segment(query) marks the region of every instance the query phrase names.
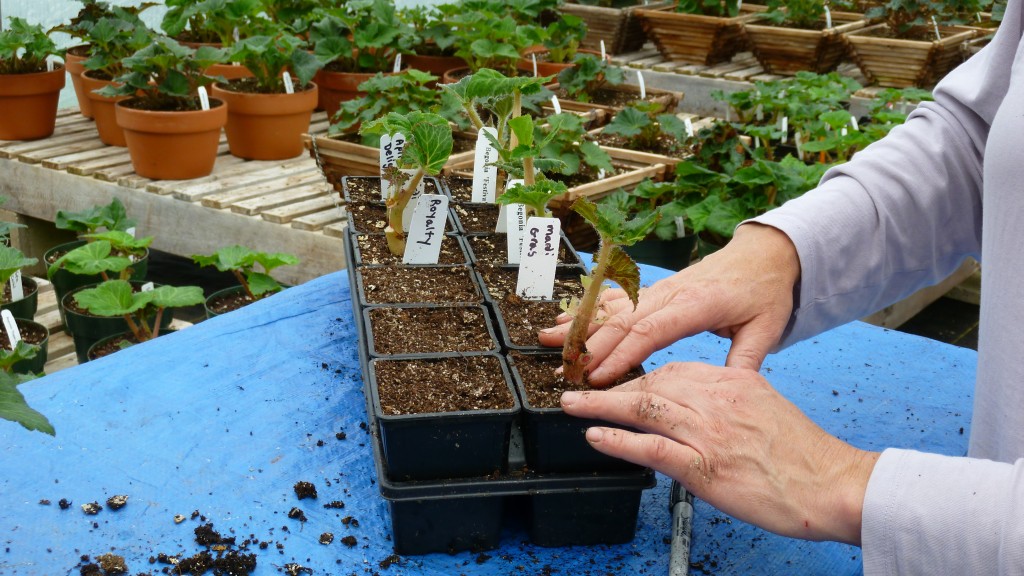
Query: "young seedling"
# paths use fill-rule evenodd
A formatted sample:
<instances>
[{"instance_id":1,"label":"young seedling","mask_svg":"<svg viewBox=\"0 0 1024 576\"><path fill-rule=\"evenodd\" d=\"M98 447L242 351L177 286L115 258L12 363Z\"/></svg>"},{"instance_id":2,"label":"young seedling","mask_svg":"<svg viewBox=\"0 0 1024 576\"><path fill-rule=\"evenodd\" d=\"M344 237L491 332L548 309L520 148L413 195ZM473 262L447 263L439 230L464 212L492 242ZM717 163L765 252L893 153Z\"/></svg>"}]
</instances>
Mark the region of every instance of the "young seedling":
<instances>
[{"instance_id":1,"label":"young seedling","mask_svg":"<svg viewBox=\"0 0 1024 576\"><path fill-rule=\"evenodd\" d=\"M606 84L615 85L621 84L624 79L624 74L621 68L612 65L608 62L592 55L583 53L577 54L574 60L574 66L567 67L558 74L559 87L564 90L569 99L588 103L591 99L591 95L602 89Z\"/></svg>"},{"instance_id":2,"label":"young seedling","mask_svg":"<svg viewBox=\"0 0 1024 576\"><path fill-rule=\"evenodd\" d=\"M29 360L35 358L41 349L39 345L31 344L23 340L19 340L10 350L4 348L0 348L0 371L9 374L15 374L14 369L14 365L23 360Z\"/></svg>"},{"instance_id":3,"label":"young seedling","mask_svg":"<svg viewBox=\"0 0 1024 576\"><path fill-rule=\"evenodd\" d=\"M254 301L280 291L283 287L269 274L279 266L299 264L299 260L296 256L286 253L272 253L258 252L239 245L233 245L218 250L211 255L192 255L193 262L201 266L214 266L221 272L231 272L242 286L249 298ZM255 270L257 264L262 268L262 272Z\"/></svg>"},{"instance_id":4,"label":"young seedling","mask_svg":"<svg viewBox=\"0 0 1024 576\"><path fill-rule=\"evenodd\" d=\"M126 231L136 225L135 221L127 217L124 205L115 197L110 204L103 206L96 206L80 212L69 212L61 210L57 212L55 222L56 228L77 232L79 236L93 234L103 229L110 231L115 230Z\"/></svg>"},{"instance_id":5,"label":"young seedling","mask_svg":"<svg viewBox=\"0 0 1024 576\"><path fill-rule=\"evenodd\" d=\"M115 230L101 233L84 235L90 242L63 255L48 268L48 277L51 278L61 266L73 274L84 275L99 275L105 280L109 280L112 273L117 273L119 279L126 280L132 275L133 258L141 258L152 241L152 237L137 239L125 232Z\"/></svg>"},{"instance_id":6,"label":"young seedling","mask_svg":"<svg viewBox=\"0 0 1024 576\"><path fill-rule=\"evenodd\" d=\"M605 134L617 135L627 139L627 147L631 149L651 150L656 149L660 138L664 135L676 144L672 147L678 149L687 139L687 132L684 121L672 114L658 114L664 108L660 104L640 101L636 102L621 110L603 130Z\"/></svg>"},{"instance_id":7,"label":"young seedling","mask_svg":"<svg viewBox=\"0 0 1024 576\"><path fill-rule=\"evenodd\" d=\"M76 303L93 314L106 317L121 316L125 319L129 329L138 342L143 342L159 336L163 313L166 308L191 306L203 303L204 297L202 289L195 286L178 287L164 286L147 291L134 292L130 281L117 279L107 281L93 288L83 290L75 295Z\"/></svg>"},{"instance_id":8,"label":"young seedling","mask_svg":"<svg viewBox=\"0 0 1024 576\"><path fill-rule=\"evenodd\" d=\"M567 188L565 184L545 178L541 178L532 184L513 186L495 200L497 204L523 204L526 208L526 216L551 217L552 213L547 206L551 200L567 192Z\"/></svg>"},{"instance_id":9,"label":"young seedling","mask_svg":"<svg viewBox=\"0 0 1024 576\"><path fill-rule=\"evenodd\" d=\"M35 264L39 261L34 258L28 258L19 250L15 248L0 244L0 302L7 304L7 300L2 298L3 288L14 274L25 266L30 266Z\"/></svg>"},{"instance_id":10,"label":"young seedling","mask_svg":"<svg viewBox=\"0 0 1024 576\"><path fill-rule=\"evenodd\" d=\"M403 214L424 176L438 175L450 156L453 146L453 139L450 125L444 118L436 114L414 111L407 114L391 113L374 121L364 124L359 133L393 135L400 132L406 136L406 144L398 166L388 170L385 176L391 183L394 194L386 199L388 225L385 229L389 250L398 257L405 253L406 234L403 223ZM414 174L410 177L401 169L415 169Z\"/></svg>"},{"instance_id":11,"label":"young seedling","mask_svg":"<svg viewBox=\"0 0 1024 576\"><path fill-rule=\"evenodd\" d=\"M34 379L35 375L13 374L5 370L0 370L0 417L19 424L29 431L39 431L54 436L56 430L44 415L29 407L24 397L16 387L21 384Z\"/></svg>"},{"instance_id":12,"label":"young seedling","mask_svg":"<svg viewBox=\"0 0 1024 576\"><path fill-rule=\"evenodd\" d=\"M601 321L596 314L596 304L605 280L615 281L627 294L635 308L639 299L640 277L638 266L622 248L633 244L645 238L654 228L660 217L658 212L651 213L644 217L626 220L624 215L609 205L598 205L585 198L580 198L574 202L571 208L593 226L599 235L600 243L590 275L583 278L584 292L582 299L573 298L570 302L562 301L563 309L573 317L563 348L563 376L567 381L578 384L584 381L591 356L585 347L590 323Z\"/></svg>"}]
</instances>

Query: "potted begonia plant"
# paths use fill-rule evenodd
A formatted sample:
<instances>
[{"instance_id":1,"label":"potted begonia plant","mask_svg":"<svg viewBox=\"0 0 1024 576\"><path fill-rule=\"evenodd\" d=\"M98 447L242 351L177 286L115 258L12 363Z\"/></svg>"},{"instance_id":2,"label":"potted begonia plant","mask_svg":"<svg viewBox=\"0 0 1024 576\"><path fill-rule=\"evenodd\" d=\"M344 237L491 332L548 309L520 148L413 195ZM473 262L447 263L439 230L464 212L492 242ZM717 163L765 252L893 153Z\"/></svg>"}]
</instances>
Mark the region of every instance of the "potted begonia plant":
<instances>
[{"instance_id":1,"label":"potted begonia plant","mask_svg":"<svg viewBox=\"0 0 1024 576\"><path fill-rule=\"evenodd\" d=\"M54 132L59 94L65 83L65 72L62 64L55 64L48 58L60 54L54 42L39 24L32 25L22 18L10 17L8 27L0 31L0 140L33 140L50 136Z\"/></svg>"}]
</instances>

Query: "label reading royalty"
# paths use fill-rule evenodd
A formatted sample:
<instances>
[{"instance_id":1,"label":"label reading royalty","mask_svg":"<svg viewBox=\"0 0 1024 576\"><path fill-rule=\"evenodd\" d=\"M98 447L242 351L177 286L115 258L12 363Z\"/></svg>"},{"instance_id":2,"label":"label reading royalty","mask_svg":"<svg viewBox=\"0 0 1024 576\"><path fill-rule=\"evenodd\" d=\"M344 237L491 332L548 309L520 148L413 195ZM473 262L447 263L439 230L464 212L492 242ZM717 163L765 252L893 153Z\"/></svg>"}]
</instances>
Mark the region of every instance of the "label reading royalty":
<instances>
[{"instance_id":1,"label":"label reading royalty","mask_svg":"<svg viewBox=\"0 0 1024 576\"><path fill-rule=\"evenodd\" d=\"M0 313L5 332L12 347L22 340L17 324L10 310L4 309Z\"/></svg>"},{"instance_id":2,"label":"label reading royalty","mask_svg":"<svg viewBox=\"0 0 1024 576\"><path fill-rule=\"evenodd\" d=\"M561 240L560 235L560 221L556 218L531 217L527 222L524 237L516 293L525 299L551 299L553 294L553 286L558 257L558 251Z\"/></svg>"},{"instance_id":3,"label":"label reading royalty","mask_svg":"<svg viewBox=\"0 0 1024 576\"><path fill-rule=\"evenodd\" d=\"M412 219L406 239L406 247L403 259L403 264L437 264L448 215L448 197L443 195L426 194L421 196L412 211Z\"/></svg>"},{"instance_id":4,"label":"label reading royalty","mask_svg":"<svg viewBox=\"0 0 1024 576\"><path fill-rule=\"evenodd\" d=\"M471 201L476 202L483 202L494 203L496 196L496 189L497 168L493 163L497 158L497 152L489 139L485 136L485 132L489 132L492 136L497 137L497 130L492 127L484 127L478 134L475 152Z\"/></svg>"},{"instance_id":5,"label":"label reading royalty","mask_svg":"<svg viewBox=\"0 0 1024 576\"><path fill-rule=\"evenodd\" d=\"M523 243L524 233L526 226L526 207L522 204L512 204L506 206L505 220L507 245L508 264L520 264Z\"/></svg>"}]
</instances>

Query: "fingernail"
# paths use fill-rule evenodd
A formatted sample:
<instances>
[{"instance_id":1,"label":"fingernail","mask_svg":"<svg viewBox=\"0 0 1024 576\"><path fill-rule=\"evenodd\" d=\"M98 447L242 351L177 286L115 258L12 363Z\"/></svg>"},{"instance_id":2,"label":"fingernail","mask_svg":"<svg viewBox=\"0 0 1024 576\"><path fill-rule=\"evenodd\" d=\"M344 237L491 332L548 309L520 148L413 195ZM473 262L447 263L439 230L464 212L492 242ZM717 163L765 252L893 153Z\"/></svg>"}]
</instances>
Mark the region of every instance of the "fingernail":
<instances>
[{"instance_id":1,"label":"fingernail","mask_svg":"<svg viewBox=\"0 0 1024 576\"><path fill-rule=\"evenodd\" d=\"M580 392L570 391L565 391L561 396L560 400L563 407L569 407L578 402L581 396Z\"/></svg>"},{"instance_id":2,"label":"fingernail","mask_svg":"<svg viewBox=\"0 0 1024 576\"><path fill-rule=\"evenodd\" d=\"M586 438L588 442L593 443L599 443L603 440L604 432L602 428L593 427L587 429L586 434Z\"/></svg>"},{"instance_id":3,"label":"fingernail","mask_svg":"<svg viewBox=\"0 0 1024 576\"><path fill-rule=\"evenodd\" d=\"M555 331L554 330L553 328L545 328L547 329L542 329L541 328L540 333L545 334L551 334Z\"/></svg>"}]
</instances>

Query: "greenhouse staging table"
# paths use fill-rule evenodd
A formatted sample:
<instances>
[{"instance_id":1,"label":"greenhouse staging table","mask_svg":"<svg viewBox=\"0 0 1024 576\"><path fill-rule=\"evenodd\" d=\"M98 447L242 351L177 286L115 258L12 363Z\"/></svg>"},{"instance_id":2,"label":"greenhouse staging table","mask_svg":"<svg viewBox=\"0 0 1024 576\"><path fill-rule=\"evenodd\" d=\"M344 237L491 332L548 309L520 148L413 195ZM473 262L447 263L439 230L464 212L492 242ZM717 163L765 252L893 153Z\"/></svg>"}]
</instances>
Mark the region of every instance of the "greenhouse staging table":
<instances>
[{"instance_id":1,"label":"greenhouse staging table","mask_svg":"<svg viewBox=\"0 0 1024 576\"><path fill-rule=\"evenodd\" d=\"M52 223L58 210L75 211L110 202L115 196L125 204L129 215L137 221L139 233L155 237L153 248L182 256L212 252L226 244L240 244L264 251L293 253L301 259L303 266L280 270L280 281L296 284L345 267L340 240L344 217L336 202L336 194L306 152L295 158L278 161L246 161L230 155L223 133L212 175L192 180L170 181L151 180L134 174L127 149L105 145L99 139L93 122L80 115L77 109L60 109L54 134L50 138L25 142L0 141L0 195L8 199L2 208ZM314 114L309 132L322 134L327 128L326 114L322 112Z\"/></svg>"},{"instance_id":2,"label":"greenhouse staging table","mask_svg":"<svg viewBox=\"0 0 1024 576\"><path fill-rule=\"evenodd\" d=\"M668 478L659 475L657 487L643 492L636 539L624 545L543 549L529 543L524 527L514 521L505 525L500 548L487 552L394 557L388 506L376 485L348 283L345 271L332 273L245 308L91 363L71 368L20 386L30 405L47 416L56 428L56 438L0 421L0 491L5 497L0 512L0 575L78 575L84 562L111 553L124 557L130 575L174 573L161 559L191 557L208 548L198 543L195 530L209 524L205 540L212 551L244 547L258 560L254 575L296 574L644 574L668 574L669 538ZM768 358L762 373L825 429L866 450L897 446L961 456L967 448L976 352L856 322L834 330ZM862 569L860 549L846 545L797 541L776 536L696 503L691 574L860 574ZM672 361L724 362L728 341L705 335L681 341L646 362L648 370ZM299 500L293 487L302 480L315 485L319 498ZM106 501L115 494L129 497L126 506L114 511ZM645 283L665 275L665 270L643 267ZM95 502L104 508L90 516L80 506ZM212 532L234 539L234 544L218 543ZM327 532L334 534L332 543L320 543Z\"/></svg>"}]
</instances>

